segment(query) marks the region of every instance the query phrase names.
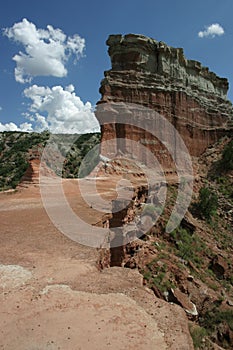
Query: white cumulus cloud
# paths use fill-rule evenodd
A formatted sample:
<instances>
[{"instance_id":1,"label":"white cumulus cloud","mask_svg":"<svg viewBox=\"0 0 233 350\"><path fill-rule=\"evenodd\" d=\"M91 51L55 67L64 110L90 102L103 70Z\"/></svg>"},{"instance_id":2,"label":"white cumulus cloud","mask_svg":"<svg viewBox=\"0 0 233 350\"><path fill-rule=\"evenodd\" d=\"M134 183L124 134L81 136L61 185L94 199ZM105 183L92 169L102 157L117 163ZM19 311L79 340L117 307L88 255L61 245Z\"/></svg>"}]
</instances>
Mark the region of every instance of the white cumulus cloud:
<instances>
[{"instance_id":1,"label":"white cumulus cloud","mask_svg":"<svg viewBox=\"0 0 233 350\"><path fill-rule=\"evenodd\" d=\"M206 26L204 31L200 31L198 34L198 35L200 38L209 37L214 38L216 36L220 36L224 34L224 30L222 26L220 24L216 23L208 26Z\"/></svg>"},{"instance_id":2,"label":"white cumulus cloud","mask_svg":"<svg viewBox=\"0 0 233 350\"><path fill-rule=\"evenodd\" d=\"M73 35L72 37L68 36L60 29L55 29L49 24L46 29L37 28L34 24L26 19L23 19L21 22L15 23L12 27L4 29L3 33L10 39L23 46L24 52L19 51L12 59L16 62L15 75L15 80L21 83L31 82L32 78L36 76L44 76L65 77L67 74L66 63L72 54L76 62L82 55L85 48L85 39L81 38L78 34Z\"/></svg>"},{"instance_id":3,"label":"white cumulus cloud","mask_svg":"<svg viewBox=\"0 0 233 350\"><path fill-rule=\"evenodd\" d=\"M14 131L29 132L33 131L31 123L23 123L18 126L16 124L12 122L4 124L3 125L0 121L0 132L9 131Z\"/></svg>"},{"instance_id":4,"label":"white cumulus cloud","mask_svg":"<svg viewBox=\"0 0 233 350\"><path fill-rule=\"evenodd\" d=\"M96 120L90 101L84 104L80 98L80 97L75 94L73 85L70 85L64 89L62 86L47 87L34 85L24 90L24 95L32 101L29 110L28 118L35 123L35 130L40 131L47 129L54 133L82 133L99 131L99 125L97 119Z\"/></svg>"}]
</instances>

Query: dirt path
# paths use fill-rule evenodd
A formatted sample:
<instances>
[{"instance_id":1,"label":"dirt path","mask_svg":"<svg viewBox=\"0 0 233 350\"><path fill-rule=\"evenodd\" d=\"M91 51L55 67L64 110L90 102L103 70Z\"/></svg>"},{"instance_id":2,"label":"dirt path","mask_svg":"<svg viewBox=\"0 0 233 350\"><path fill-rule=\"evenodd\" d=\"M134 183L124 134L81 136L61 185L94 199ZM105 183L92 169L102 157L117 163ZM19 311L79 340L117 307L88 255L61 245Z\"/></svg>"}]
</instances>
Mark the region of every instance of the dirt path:
<instances>
[{"instance_id":1,"label":"dirt path","mask_svg":"<svg viewBox=\"0 0 233 350\"><path fill-rule=\"evenodd\" d=\"M33 350L56 349L68 350L127 349L153 350L171 349L184 350L192 349L186 318L183 311L177 306L168 304L154 297L153 293L143 287L141 275L135 270L116 268L107 269L102 272L97 270L98 250L74 242L61 233L52 223L43 207L38 187L31 186L16 193L0 194L0 238L1 242L0 249L0 349L9 350ZM99 220L102 214L95 211L81 198L76 181L65 181L64 188L71 207L91 225ZM98 190L104 194L106 201L110 201L115 195L115 182L108 182L108 191L106 191L106 182L102 181ZM59 204L54 200L54 206ZM89 185L87 180L87 191Z\"/></svg>"}]
</instances>

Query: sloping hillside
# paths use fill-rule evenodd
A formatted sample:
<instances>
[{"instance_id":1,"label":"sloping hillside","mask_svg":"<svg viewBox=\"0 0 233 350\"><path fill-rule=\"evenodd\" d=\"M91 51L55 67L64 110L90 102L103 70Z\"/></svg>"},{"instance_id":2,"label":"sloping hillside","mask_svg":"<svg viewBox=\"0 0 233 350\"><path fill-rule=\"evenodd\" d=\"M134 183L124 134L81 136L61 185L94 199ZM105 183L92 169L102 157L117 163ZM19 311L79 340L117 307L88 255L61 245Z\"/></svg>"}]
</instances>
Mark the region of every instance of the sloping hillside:
<instances>
[{"instance_id":1,"label":"sloping hillside","mask_svg":"<svg viewBox=\"0 0 233 350\"><path fill-rule=\"evenodd\" d=\"M144 283L153 290L156 296L170 302L178 304L185 310L190 322L190 329L196 349L214 349L217 344L225 349L233 349L233 258L233 177L232 166L233 154L232 150L233 141L228 138L224 138L207 150L198 161L194 160L196 171L196 177L194 187L193 200L184 218L178 228L169 234L165 230L167 221L170 216L176 200L177 190L177 184L169 184L167 190L166 205L164 211L155 225L144 237L126 245L123 251L121 263L126 267L139 269L144 278ZM130 207L131 217L137 213L138 208ZM122 221L127 221L129 217L128 212ZM146 217L150 216L149 210L147 210ZM152 208L148 208L152 215Z\"/></svg>"},{"instance_id":2,"label":"sloping hillside","mask_svg":"<svg viewBox=\"0 0 233 350\"><path fill-rule=\"evenodd\" d=\"M46 144L50 137L50 133L48 131L40 133L6 132L0 133L0 190L5 190L13 188L17 186L33 160L37 159L39 160ZM80 166L82 160L85 156L95 145L99 143L100 138L100 134L96 133L92 134L84 134L78 137L68 151L64 147L63 142L66 136L67 135L56 135L59 149L65 158L62 177L69 178L73 178L78 177L79 166ZM97 151L93 160L92 156L92 163L88 162L88 158L85 164L83 164L83 173L89 173L98 161L98 153ZM48 165L52 167L52 163Z\"/></svg>"},{"instance_id":3,"label":"sloping hillside","mask_svg":"<svg viewBox=\"0 0 233 350\"><path fill-rule=\"evenodd\" d=\"M156 297L168 302L177 304L184 309L190 323L190 330L196 350L214 349L217 345L224 349L232 349L233 345L233 259L232 255L233 246L233 142L230 138L224 138L211 147L198 159L192 159L195 170L195 178L193 200L185 217L178 228L169 234L165 230L166 224L176 200L177 190L177 183L169 183L166 199L166 206L160 218L149 232L144 236L121 248L121 262L107 261L113 257L109 251L101 251L99 266L104 267L122 266L133 269L138 269L143 277L144 284L152 290ZM13 133L1 133L1 189L15 188L34 157L39 159L50 135L46 133L39 134ZM72 146L67 153L62 136L57 144L60 151L65 157L63 172L63 177L74 178L79 175L79 167L85 156L100 141L100 134L87 134L79 137ZM98 147L94 159L84 161L84 171L83 175L88 174L98 161ZM105 174L105 183L112 180L111 161ZM153 215L153 209L147 206L146 217ZM130 208L132 217L139 208ZM126 212L126 217L122 218L122 222L129 220ZM125 170L129 171L130 163Z\"/></svg>"}]
</instances>

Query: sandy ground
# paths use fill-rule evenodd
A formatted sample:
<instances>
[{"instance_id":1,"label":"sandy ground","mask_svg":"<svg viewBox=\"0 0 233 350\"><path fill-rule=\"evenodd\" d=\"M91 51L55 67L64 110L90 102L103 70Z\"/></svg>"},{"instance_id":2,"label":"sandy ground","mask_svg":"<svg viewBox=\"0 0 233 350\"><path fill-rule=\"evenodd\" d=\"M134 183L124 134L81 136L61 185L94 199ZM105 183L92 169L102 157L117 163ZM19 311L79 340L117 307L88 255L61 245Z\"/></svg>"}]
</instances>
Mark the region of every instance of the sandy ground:
<instances>
[{"instance_id":1,"label":"sandy ground","mask_svg":"<svg viewBox=\"0 0 233 350\"><path fill-rule=\"evenodd\" d=\"M44 208L38 187L33 185L13 193L0 193L0 293L0 349L9 350L29 350L60 349L64 350L131 349L153 350L172 349L187 350L192 348L185 315L180 307L168 304L156 298L153 293L142 285L142 276L135 270L119 268L111 268L99 271L96 264L100 250L73 242L58 230L50 220ZM91 205L82 199L77 180L67 180L63 183L69 206L91 226L101 219L102 213L93 208L98 198L90 190L90 180L85 180L83 188L91 199ZM107 210L112 198L116 197L115 187L117 180L112 182L102 179L98 185L98 192L102 193ZM59 200L55 196L52 201L55 208L59 207Z\"/></svg>"}]
</instances>

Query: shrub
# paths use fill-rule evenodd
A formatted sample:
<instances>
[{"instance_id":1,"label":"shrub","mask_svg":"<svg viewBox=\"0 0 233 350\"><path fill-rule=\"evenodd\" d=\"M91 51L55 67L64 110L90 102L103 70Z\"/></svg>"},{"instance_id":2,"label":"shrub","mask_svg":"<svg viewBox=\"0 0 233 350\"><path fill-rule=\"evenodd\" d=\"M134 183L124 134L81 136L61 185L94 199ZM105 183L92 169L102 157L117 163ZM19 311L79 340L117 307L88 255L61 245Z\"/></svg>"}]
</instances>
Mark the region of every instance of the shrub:
<instances>
[{"instance_id":1,"label":"shrub","mask_svg":"<svg viewBox=\"0 0 233 350\"><path fill-rule=\"evenodd\" d=\"M200 324L209 331L212 332L216 329L216 327L222 323L227 323L230 329L233 330L233 311L231 310L220 310L215 307L211 310L208 310L202 317L200 320Z\"/></svg>"},{"instance_id":2,"label":"shrub","mask_svg":"<svg viewBox=\"0 0 233 350\"><path fill-rule=\"evenodd\" d=\"M203 217L209 222L210 222L213 216L216 215L217 210L218 206L218 198L216 194L207 187L204 187L200 189L199 194L199 200L196 206L196 208Z\"/></svg>"},{"instance_id":3,"label":"shrub","mask_svg":"<svg viewBox=\"0 0 233 350\"><path fill-rule=\"evenodd\" d=\"M198 266L201 265L202 261L198 254L201 250L206 249L205 245L200 240L198 236L194 234L192 234L185 229L180 227L170 233L172 240L174 240L177 250L176 255L183 259L188 260L190 260Z\"/></svg>"},{"instance_id":4,"label":"shrub","mask_svg":"<svg viewBox=\"0 0 233 350\"><path fill-rule=\"evenodd\" d=\"M194 326L196 327L190 327L190 332L193 342L195 350L196 349L200 348L201 345L204 337L207 336L207 332L206 329L198 326Z\"/></svg>"},{"instance_id":5,"label":"shrub","mask_svg":"<svg viewBox=\"0 0 233 350\"><path fill-rule=\"evenodd\" d=\"M78 178L87 176L94 168L98 164L99 160L99 149L98 145L100 141L100 133L87 133L89 134L84 134L78 137L69 151L65 155L66 161L65 159L63 170L63 177L71 177Z\"/></svg>"},{"instance_id":6,"label":"shrub","mask_svg":"<svg viewBox=\"0 0 233 350\"><path fill-rule=\"evenodd\" d=\"M228 143L225 147L223 152L221 161L221 165L223 169L228 171L229 170L233 170L233 139L232 141Z\"/></svg>"},{"instance_id":7,"label":"shrub","mask_svg":"<svg viewBox=\"0 0 233 350\"><path fill-rule=\"evenodd\" d=\"M161 213L162 209L162 207L160 206L156 206L152 204L144 204L143 206L143 210L142 214L144 215L148 215L149 216L154 220L156 220Z\"/></svg>"}]
</instances>

